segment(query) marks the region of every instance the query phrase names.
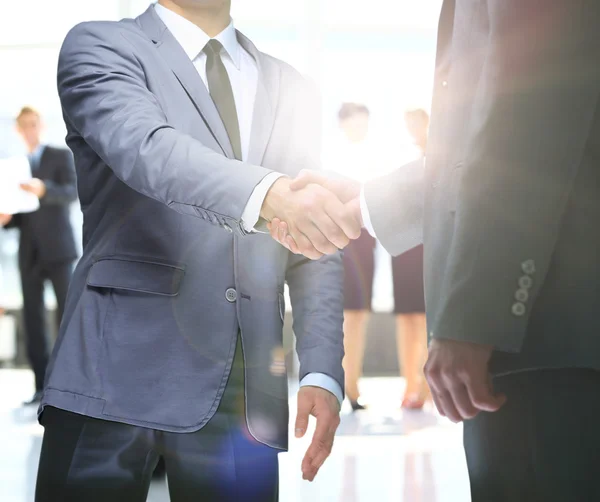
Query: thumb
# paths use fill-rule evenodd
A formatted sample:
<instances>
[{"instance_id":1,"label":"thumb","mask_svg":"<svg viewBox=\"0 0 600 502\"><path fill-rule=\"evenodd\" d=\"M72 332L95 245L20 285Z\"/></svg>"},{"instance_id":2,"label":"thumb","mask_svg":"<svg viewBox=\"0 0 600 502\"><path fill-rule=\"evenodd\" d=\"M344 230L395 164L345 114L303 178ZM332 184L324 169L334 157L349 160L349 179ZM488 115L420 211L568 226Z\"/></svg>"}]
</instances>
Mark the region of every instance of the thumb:
<instances>
[{"instance_id":1,"label":"thumb","mask_svg":"<svg viewBox=\"0 0 600 502\"><path fill-rule=\"evenodd\" d=\"M295 425L295 434L296 438L300 438L304 437L308 426L309 420L309 416L313 406L311 401L306 394L305 395L301 391L298 395L298 408L296 420Z\"/></svg>"},{"instance_id":2,"label":"thumb","mask_svg":"<svg viewBox=\"0 0 600 502\"><path fill-rule=\"evenodd\" d=\"M293 179L290 185L290 189L294 191L299 190L305 187L309 184L313 183L322 184L325 180L325 178L313 171L307 170L302 170L294 180Z\"/></svg>"}]
</instances>

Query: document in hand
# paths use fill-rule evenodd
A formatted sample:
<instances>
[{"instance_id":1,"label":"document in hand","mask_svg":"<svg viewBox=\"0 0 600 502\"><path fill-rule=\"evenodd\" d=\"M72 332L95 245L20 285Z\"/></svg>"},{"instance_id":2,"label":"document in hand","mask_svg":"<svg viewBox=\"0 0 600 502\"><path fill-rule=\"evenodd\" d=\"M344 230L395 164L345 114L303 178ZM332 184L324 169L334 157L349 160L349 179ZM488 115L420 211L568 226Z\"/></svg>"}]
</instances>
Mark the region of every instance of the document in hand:
<instances>
[{"instance_id":1,"label":"document in hand","mask_svg":"<svg viewBox=\"0 0 600 502\"><path fill-rule=\"evenodd\" d=\"M12 158L0 159L0 214L9 214L26 213L36 211L39 207L39 200L35 195L24 191L20 188L20 184L30 180L32 176L29 162L26 157L10 157Z\"/></svg>"}]
</instances>

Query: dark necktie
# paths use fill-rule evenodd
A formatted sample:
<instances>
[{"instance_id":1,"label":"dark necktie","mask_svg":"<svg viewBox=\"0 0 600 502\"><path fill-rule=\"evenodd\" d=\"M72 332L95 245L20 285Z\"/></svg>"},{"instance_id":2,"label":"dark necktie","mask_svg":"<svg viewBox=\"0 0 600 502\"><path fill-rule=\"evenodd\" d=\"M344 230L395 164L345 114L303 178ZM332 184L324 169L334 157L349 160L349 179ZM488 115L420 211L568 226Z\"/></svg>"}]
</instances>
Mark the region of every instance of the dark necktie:
<instances>
[{"instance_id":1,"label":"dark necktie","mask_svg":"<svg viewBox=\"0 0 600 502\"><path fill-rule=\"evenodd\" d=\"M239 125L234 97L230 80L220 54L223 45L218 41L213 39L209 41L204 50L207 56L207 62L206 66L208 86L211 97L217 109L227 131L233 150L236 159L242 160L241 143Z\"/></svg>"}]
</instances>

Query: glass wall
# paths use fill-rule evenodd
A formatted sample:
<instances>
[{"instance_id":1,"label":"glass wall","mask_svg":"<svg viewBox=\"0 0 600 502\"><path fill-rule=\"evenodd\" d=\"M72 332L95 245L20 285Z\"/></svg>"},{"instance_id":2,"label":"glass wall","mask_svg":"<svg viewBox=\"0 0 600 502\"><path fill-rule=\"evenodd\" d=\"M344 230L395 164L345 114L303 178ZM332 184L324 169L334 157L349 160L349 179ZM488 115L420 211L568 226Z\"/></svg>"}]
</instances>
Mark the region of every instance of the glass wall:
<instances>
[{"instance_id":1,"label":"glass wall","mask_svg":"<svg viewBox=\"0 0 600 502\"><path fill-rule=\"evenodd\" d=\"M402 122L402 113L406 107L419 106L428 108L430 99L436 29L441 0L397 1L373 0L232 0L233 15L237 27L252 39L260 49L288 62L315 80L322 90L324 103L323 112L325 143L330 142L336 133L336 112L342 101L364 102L372 112L372 133L388 153L374 166L365 166L365 172L383 171L400 166L411 146ZM0 156L19 154L24 148L14 131L14 116L24 104L32 105L42 112L46 123L45 140L52 144L63 145L65 132L56 91L56 63L61 42L69 29L78 22L97 19L112 20L140 14L151 3L145 0L20 0L5 8L0 21ZM3 271L2 302L9 306L19 307L21 299L16 266L17 237L13 231L0 232L0 265ZM379 253L380 263L376 307L386 310L390 306L391 283L388 257ZM73 214L76 230L81 227L81 217L76 205Z\"/></svg>"}]
</instances>

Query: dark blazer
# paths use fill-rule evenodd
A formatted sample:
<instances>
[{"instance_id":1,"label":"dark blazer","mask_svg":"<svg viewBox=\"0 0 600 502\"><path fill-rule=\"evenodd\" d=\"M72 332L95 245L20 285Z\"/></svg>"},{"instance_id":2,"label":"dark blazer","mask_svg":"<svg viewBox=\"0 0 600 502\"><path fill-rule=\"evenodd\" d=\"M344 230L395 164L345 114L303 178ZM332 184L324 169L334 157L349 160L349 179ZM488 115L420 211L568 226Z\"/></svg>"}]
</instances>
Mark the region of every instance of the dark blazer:
<instances>
[{"instance_id":1,"label":"dark blazer","mask_svg":"<svg viewBox=\"0 0 600 502\"><path fill-rule=\"evenodd\" d=\"M445 0L440 23L430 138L424 176L404 181L402 171L368 184L365 191L375 231L391 252L403 251L402 237L414 245L418 218L423 222L427 316L430 336L493 345L497 350L492 361L493 372L500 373L538 368L582 367L600 369L600 159L600 3L595 0L491 0L485 1ZM423 197L417 203L415 187L421 185ZM394 220L407 223L388 231Z\"/></svg>"},{"instance_id":2,"label":"dark blazer","mask_svg":"<svg viewBox=\"0 0 600 502\"><path fill-rule=\"evenodd\" d=\"M77 250L70 218L70 204L77 199L76 178L73 157L70 150L46 146L41 156L37 170L33 173L33 177L41 179L46 184L46 194L40 201L40 208L34 212L15 215L7 228L16 227L20 229L19 262L22 268L31 266L32 262L46 264L70 262L77 258Z\"/></svg>"}]
</instances>

